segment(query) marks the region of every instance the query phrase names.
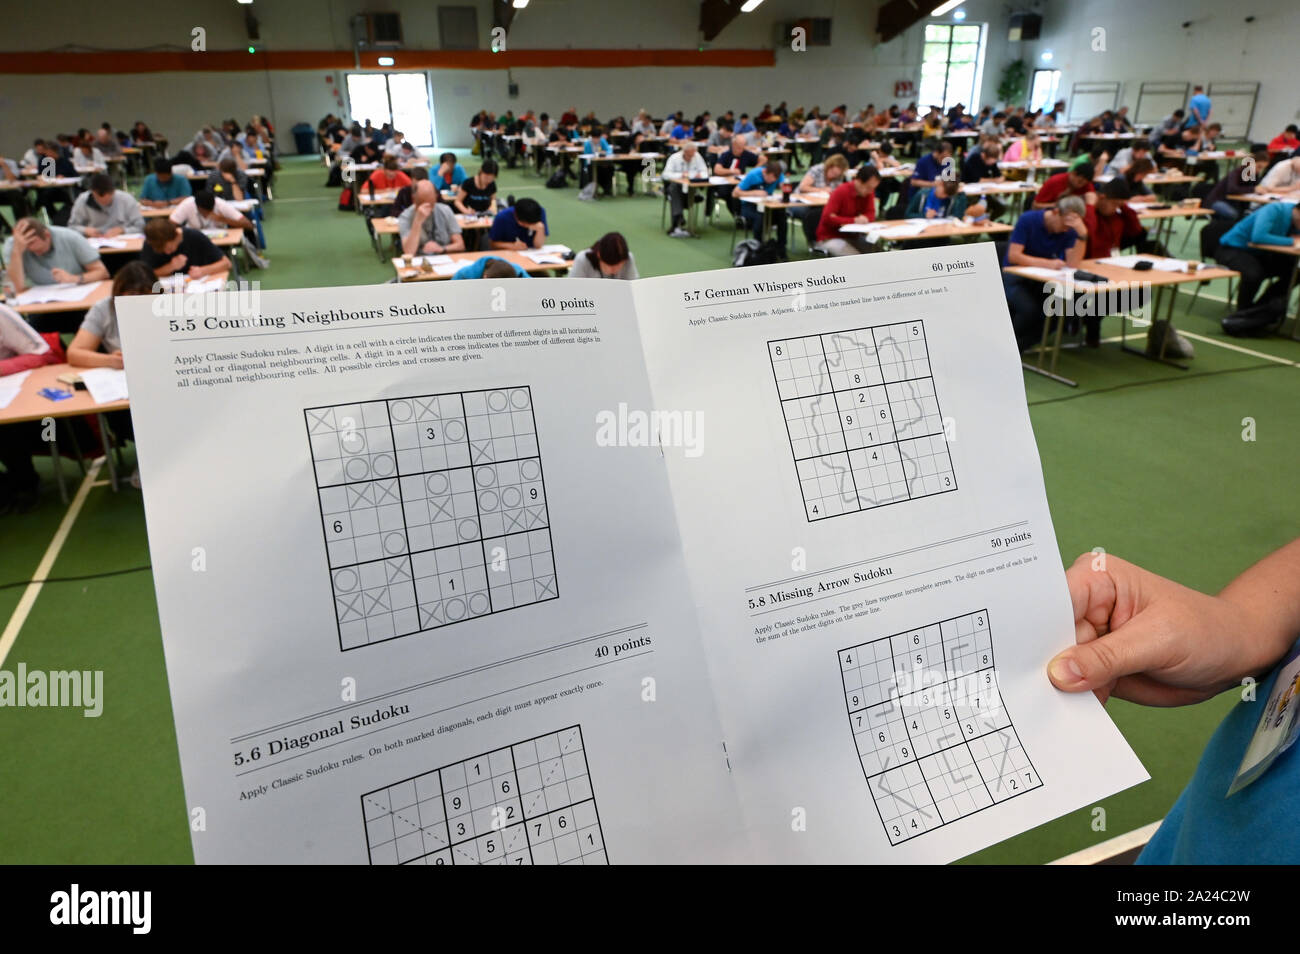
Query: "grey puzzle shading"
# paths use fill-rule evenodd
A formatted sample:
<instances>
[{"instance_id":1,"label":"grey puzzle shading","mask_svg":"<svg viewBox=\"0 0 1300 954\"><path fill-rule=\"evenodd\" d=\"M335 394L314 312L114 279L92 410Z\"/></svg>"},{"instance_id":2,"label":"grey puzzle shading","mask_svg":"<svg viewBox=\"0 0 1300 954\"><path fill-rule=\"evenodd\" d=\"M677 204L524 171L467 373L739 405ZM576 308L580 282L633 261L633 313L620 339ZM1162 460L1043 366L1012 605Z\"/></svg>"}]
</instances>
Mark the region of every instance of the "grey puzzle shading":
<instances>
[{"instance_id":1,"label":"grey puzzle shading","mask_svg":"<svg viewBox=\"0 0 1300 954\"><path fill-rule=\"evenodd\" d=\"M531 391L526 385L496 389L413 396L305 409L304 414L312 457L341 650L348 650L558 598L547 501Z\"/></svg>"}]
</instances>

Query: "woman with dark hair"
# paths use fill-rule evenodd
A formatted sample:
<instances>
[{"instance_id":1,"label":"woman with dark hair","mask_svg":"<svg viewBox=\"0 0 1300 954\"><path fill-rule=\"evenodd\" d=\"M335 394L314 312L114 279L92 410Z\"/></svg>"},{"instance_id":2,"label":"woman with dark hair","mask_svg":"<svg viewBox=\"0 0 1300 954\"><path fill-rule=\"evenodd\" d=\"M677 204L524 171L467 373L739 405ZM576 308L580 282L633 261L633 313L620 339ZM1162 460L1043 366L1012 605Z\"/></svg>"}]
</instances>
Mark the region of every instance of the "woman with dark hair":
<instances>
[{"instance_id":1,"label":"woman with dark hair","mask_svg":"<svg viewBox=\"0 0 1300 954\"><path fill-rule=\"evenodd\" d=\"M623 235L617 232L610 232L601 237L588 249L576 255L568 277L634 280L639 277L633 256Z\"/></svg>"}]
</instances>

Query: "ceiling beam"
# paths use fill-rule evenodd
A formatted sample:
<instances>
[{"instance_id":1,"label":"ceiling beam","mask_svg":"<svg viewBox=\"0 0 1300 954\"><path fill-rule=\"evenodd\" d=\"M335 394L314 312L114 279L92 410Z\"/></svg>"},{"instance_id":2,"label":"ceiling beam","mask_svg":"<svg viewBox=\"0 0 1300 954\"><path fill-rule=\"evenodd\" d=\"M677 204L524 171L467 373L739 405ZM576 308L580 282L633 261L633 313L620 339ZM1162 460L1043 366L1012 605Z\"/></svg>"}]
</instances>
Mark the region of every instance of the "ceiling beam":
<instances>
[{"instance_id":1,"label":"ceiling beam","mask_svg":"<svg viewBox=\"0 0 1300 954\"><path fill-rule=\"evenodd\" d=\"M740 12L741 0L701 0L700 11L699 29L705 42L710 42L718 36L722 30L738 16Z\"/></svg>"},{"instance_id":2,"label":"ceiling beam","mask_svg":"<svg viewBox=\"0 0 1300 954\"><path fill-rule=\"evenodd\" d=\"M940 0L921 0L920 4L912 0L890 0L879 9L877 20L877 33L881 43L889 42L913 25L928 17L931 10L939 5Z\"/></svg>"}]
</instances>

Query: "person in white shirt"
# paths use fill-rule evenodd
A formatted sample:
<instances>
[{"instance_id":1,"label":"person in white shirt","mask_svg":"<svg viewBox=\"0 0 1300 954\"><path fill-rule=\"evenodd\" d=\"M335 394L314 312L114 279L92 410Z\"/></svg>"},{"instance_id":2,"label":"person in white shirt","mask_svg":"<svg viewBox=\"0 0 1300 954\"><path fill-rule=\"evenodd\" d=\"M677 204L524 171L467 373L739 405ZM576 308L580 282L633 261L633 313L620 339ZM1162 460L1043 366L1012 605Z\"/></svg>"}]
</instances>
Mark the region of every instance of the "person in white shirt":
<instances>
[{"instance_id":1,"label":"person in white shirt","mask_svg":"<svg viewBox=\"0 0 1300 954\"><path fill-rule=\"evenodd\" d=\"M1281 160L1267 172L1256 188L1256 193L1275 194L1281 194L1293 192L1300 190L1300 156Z\"/></svg>"},{"instance_id":2,"label":"person in white shirt","mask_svg":"<svg viewBox=\"0 0 1300 954\"><path fill-rule=\"evenodd\" d=\"M210 191L204 189L196 194L186 198L170 213L170 219L183 227L199 230L218 228L253 229L252 222L237 209L231 202L217 197Z\"/></svg>"},{"instance_id":3,"label":"person in white shirt","mask_svg":"<svg viewBox=\"0 0 1300 954\"><path fill-rule=\"evenodd\" d=\"M390 155L400 155L402 145L404 138L404 133L395 130L389 140L383 145L383 153L385 156Z\"/></svg>"},{"instance_id":4,"label":"person in white shirt","mask_svg":"<svg viewBox=\"0 0 1300 954\"><path fill-rule=\"evenodd\" d=\"M684 228L684 212L690 191L688 187L672 179L709 179L709 170L694 141L687 141L679 151L673 154L667 159L663 172L663 178L667 187L672 217L670 237L679 238L690 237L691 233Z\"/></svg>"},{"instance_id":5,"label":"person in white shirt","mask_svg":"<svg viewBox=\"0 0 1300 954\"><path fill-rule=\"evenodd\" d=\"M44 144L44 140L40 139L36 139L33 146L24 152L21 159L21 166L28 169L35 168L39 169L42 156L40 149Z\"/></svg>"},{"instance_id":6,"label":"person in white shirt","mask_svg":"<svg viewBox=\"0 0 1300 954\"><path fill-rule=\"evenodd\" d=\"M630 127L631 132L636 136L653 136L657 133L654 125L651 121L647 111L644 109L640 109L637 114Z\"/></svg>"},{"instance_id":7,"label":"person in white shirt","mask_svg":"<svg viewBox=\"0 0 1300 954\"><path fill-rule=\"evenodd\" d=\"M72 153L71 160L77 173L88 173L106 170L106 162L103 153L88 140L79 144Z\"/></svg>"}]
</instances>

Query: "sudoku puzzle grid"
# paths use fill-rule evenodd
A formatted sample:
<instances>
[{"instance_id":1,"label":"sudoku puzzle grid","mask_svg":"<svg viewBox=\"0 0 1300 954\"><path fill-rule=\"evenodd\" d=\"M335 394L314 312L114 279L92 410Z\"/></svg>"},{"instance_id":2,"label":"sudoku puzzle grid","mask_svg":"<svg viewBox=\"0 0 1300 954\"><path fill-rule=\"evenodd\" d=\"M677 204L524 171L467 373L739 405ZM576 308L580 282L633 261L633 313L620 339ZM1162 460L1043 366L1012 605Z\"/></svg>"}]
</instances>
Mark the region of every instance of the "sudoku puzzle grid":
<instances>
[{"instance_id":1,"label":"sudoku puzzle grid","mask_svg":"<svg viewBox=\"0 0 1300 954\"><path fill-rule=\"evenodd\" d=\"M558 597L547 508L530 388L514 388L450 393L305 409L305 416L313 460L341 649L347 650Z\"/></svg>"},{"instance_id":2,"label":"sudoku puzzle grid","mask_svg":"<svg viewBox=\"0 0 1300 954\"><path fill-rule=\"evenodd\" d=\"M979 611L843 649L839 654L845 699L861 765L889 841L897 844L1043 785L1019 740L998 690L988 613Z\"/></svg>"},{"instance_id":3,"label":"sudoku puzzle grid","mask_svg":"<svg viewBox=\"0 0 1300 954\"><path fill-rule=\"evenodd\" d=\"M922 320L831 333L768 341L769 352L808 520L813 521L958 489L929 362Z\"/></svg>"},{"instance_id":4,"label":"sudoku puzzle grid","mask_svg":"<svg viewBox=\"0 0 1300 954\"><path fill-rule=\"evenodd\" d=\"M361 796L370 864L608 864L580 728L576 725L445 766Z\"/></svg>"}]
</instances>

